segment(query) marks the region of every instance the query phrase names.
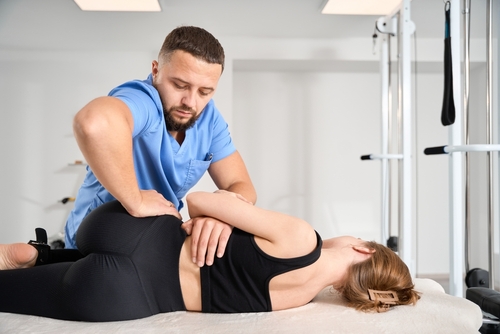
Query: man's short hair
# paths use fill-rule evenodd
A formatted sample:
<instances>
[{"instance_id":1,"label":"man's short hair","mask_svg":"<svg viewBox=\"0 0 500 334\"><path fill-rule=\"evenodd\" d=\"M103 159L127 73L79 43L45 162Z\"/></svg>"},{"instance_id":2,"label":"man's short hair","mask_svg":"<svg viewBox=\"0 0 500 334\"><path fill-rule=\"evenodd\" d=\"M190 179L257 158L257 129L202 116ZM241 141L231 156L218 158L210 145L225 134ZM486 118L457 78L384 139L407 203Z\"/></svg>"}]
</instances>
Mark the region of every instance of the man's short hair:
<instances>
[{"instance_id":1,"label":"man's short hair","mask_svg":"<svg viewBox=\"0 0 500 334\"><path fill-rule=\"evenodd\" d=\"M159 53L159 60L168 61L173 52L177 50L181 50L186 52L197 58L201 59L211 64L220 64L223 72L225 56L223 48L217 39L210 33L202 28L191 26L182 26L173 30L167 35Z\"/></svg>"}]
</instances>

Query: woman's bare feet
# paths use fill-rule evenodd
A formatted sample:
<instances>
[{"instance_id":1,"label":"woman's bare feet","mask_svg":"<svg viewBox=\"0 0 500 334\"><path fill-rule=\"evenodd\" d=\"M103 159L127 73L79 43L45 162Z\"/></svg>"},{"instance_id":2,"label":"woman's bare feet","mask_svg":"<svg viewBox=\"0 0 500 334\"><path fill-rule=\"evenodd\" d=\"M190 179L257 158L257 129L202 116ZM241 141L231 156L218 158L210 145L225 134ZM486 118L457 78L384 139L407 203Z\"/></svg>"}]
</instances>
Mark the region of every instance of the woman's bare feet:
<instances>
[{"instance_id":1,"label":"woman's bare feet","mask_svg":"<svg viewBox=\"0 0 500 334\"><path fill-rule=\"evenodd\" d=\"M32 246L28 244L18 243L13 244L0 245L0 270L26 268L32 267L36 262L38 251Z\"/></svg>"}]
</instances>

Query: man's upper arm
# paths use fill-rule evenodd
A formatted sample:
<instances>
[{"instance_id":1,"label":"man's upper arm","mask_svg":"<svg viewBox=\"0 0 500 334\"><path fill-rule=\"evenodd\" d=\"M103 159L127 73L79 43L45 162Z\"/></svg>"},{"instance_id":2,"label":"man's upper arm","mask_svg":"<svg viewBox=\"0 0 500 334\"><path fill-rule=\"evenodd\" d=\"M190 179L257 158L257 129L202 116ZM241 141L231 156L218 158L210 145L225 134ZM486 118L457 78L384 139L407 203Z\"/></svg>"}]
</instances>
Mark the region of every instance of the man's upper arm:
<instances>
[{"instance_id":1,"label":"man's upper arm","mask_svg":"<svg viewBox=\"0 0 500 334\"><path fill-rule=\"evenodd\" d=\"M140 82L131 82L125 86L121 86L116 88L110 92L110 96L114 97L122 101L127 107L133 120L133 137L139 136L150 129L159 125L163 116L161 115L153 92L145 89Z\"/></svg>"},{"instance_id":2,"label":"man's upper arm","mask_svg":"<svg viewBox=\"0 0 500 334\"><path fill-rule=\"evenodd\" d=\"M81 109L75 116L73 125L77 139L83 139L82 136L96 134L100 136L107 134L105 126L114 126L118 123L127 127L132 133L133 125L133 119L126 104L116 98L104 96L94 99Z\"/></svg>"}]
</instances>

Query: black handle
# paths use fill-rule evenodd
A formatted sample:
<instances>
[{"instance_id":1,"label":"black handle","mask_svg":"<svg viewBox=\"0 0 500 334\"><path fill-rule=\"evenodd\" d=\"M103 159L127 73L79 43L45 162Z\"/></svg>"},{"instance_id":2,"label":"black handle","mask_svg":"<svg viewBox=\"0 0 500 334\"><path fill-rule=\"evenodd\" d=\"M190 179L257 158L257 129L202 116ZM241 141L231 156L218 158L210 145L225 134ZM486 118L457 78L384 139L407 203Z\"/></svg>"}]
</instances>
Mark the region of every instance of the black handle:
<instances>
[{"instance_id":1,"label":"black handle","mask_svg":"<svg viewBox=\"0 0 500 334\"><path fill-rule=\"evenodd\" d=\"M448 154L444 150L446 146L440 146L438 147L433 147L427 148L424 150L424 154L427 155Z\"/></svg>"},{"instance_id":2,"label":"black handle","mask_svg":"<svg viewBox=\"0 0 500 334\"><path fill-rule=\"evenodd\" d=\"M40 243L47 244L48 240L47 234L45 229L41 228L35 228L36 240L36 242Z\"/></svg>"},{"instance_id":3,"label":"black handle","mask_svg":"<svg viewBox=\"0 0 500 334\"><path fill-rule=\"evenodd\" d=\"M444 91L442 108L441 115L441 121L443 126L445 126L453 124L455 120L455 108L453 94L453 82L452 59L451 47L450 26L450 4L448 1L445 6L445 14L446 22L445 29L444 52Z\"/></svg>"},{"instance_id":4,"label":"black handle","mask_svg":"<svg viewBox=\"0 0 500 334\"><path fill-rule=\"evenodd\" d=\"M361 160L371 160L371 155L363 155L362 157L361 155Z\"/></svg>"}]
</instances>

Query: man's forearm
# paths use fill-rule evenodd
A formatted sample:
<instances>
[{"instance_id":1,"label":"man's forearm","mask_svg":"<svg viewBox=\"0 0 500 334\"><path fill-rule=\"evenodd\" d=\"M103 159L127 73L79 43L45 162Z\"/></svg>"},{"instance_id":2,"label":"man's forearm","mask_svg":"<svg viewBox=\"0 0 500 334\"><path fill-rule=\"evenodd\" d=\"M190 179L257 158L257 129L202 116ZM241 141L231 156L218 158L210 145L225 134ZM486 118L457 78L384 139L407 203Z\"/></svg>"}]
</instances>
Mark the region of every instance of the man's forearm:
<instances>
[{"instance_id":1,"label":"man's forearm","mask_svg":"<svg viewBox=\"0 0 500 334\"><path fill-rule=\"evenodd\" d=\"M241 195L247 200L253 204L255 204L257 199L257 195L255 189L251 183L250 184L245 182L239 182L232 185L227 189L224 189L224 190L236 193Z\"/></svg>"}]
</instances>

